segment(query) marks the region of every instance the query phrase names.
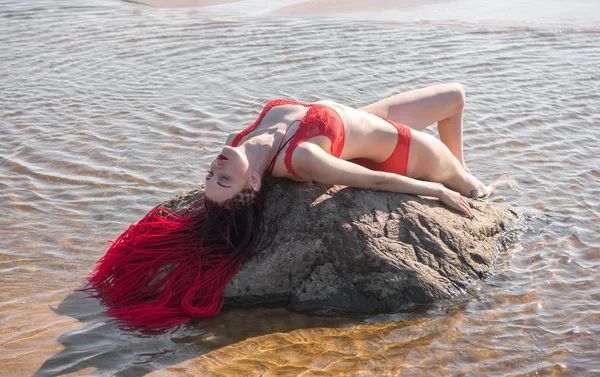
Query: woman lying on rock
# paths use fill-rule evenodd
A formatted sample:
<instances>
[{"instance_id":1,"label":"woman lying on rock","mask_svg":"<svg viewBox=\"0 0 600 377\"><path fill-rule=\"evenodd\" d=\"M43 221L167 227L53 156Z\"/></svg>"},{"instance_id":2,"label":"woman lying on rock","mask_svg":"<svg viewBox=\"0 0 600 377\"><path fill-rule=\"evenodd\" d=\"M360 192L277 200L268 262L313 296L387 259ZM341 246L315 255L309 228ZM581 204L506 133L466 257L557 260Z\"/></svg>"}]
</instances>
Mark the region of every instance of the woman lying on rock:
<instances>
[{"instance_id":1,"label":"woman lying on rock","mask_svg":"<svg viewBox=\"0 0 600 377\"><path fill-rule=\"evenodd\" d=\"M131 326L150 328L163 328L183 323L195 318L217 315L223 304L222 291L244 261L248 259L262 229L262 195L263 179L269 176L434 197L468 217L473 216L465 197L486 197L494 188L484 185L470 173L465 163L463 153L462 123L465 94L460 84L445 84L399 94L358 109L327 101L310 104L289 100L274 100L267 103L257 120L245 130L230 135L222 151L211 164L205 183L204 199L182 215L166 209L155 209L137 224L133 225L115 241L100 261L86 289L93 290L109 308L108 313ZM437 122L441 141L420 131Z\"/></svg>"}]
</instances>

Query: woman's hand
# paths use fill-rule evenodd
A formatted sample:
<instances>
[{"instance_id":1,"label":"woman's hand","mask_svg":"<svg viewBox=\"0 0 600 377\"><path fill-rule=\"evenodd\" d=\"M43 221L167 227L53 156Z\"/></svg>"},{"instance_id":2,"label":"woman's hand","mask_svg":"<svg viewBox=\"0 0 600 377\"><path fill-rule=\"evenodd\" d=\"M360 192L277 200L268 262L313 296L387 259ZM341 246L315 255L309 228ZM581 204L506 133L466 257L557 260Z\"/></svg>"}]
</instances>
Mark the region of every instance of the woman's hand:
<instances>
[{"instance_id":1,"label":"woman's hand","mask_svg":"<svg viewBox=\"0 0 600 377\"><path fill-rule=\"evenodd\" d=\"M459 193L443 187L439 198L442 203L461 212L470 218L473 218L474 216L468 203L466 199L459 194Z\"/></svg>"}]
</instances>

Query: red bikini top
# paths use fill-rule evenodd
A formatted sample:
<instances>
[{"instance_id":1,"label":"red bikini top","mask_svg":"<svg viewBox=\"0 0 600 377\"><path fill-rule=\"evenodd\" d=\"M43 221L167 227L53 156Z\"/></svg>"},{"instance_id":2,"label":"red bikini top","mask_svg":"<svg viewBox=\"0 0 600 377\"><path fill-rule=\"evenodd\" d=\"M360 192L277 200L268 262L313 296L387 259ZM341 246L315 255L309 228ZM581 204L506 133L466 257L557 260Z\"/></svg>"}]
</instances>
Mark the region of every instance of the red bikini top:
<instances>
[{"instance_id":1,"label":"red bikini top","mask_svg":"<svg viewBox=\"0 0 600 377\"><path fill-rule=\"evenodd\" d=\"M301 179L294 171L292 165L292 158L293 152L298 145L314 137L323 135L327 137L331 140L331 152L334 157L340 157L344 144L345 131L343 121L337 112L328 106L320 104L308 104L292 100L280 99L276 99L270 101L266 104L258 118L252 124L237 135L232 142L232 146L237 147L243 138L255 129L270 109L276 106L289 105L301 105L310 108L301 120L298 128L295 134L290 141L284 159L284 164L288 172L296 178Z\"/></svg>"}]
</instances>

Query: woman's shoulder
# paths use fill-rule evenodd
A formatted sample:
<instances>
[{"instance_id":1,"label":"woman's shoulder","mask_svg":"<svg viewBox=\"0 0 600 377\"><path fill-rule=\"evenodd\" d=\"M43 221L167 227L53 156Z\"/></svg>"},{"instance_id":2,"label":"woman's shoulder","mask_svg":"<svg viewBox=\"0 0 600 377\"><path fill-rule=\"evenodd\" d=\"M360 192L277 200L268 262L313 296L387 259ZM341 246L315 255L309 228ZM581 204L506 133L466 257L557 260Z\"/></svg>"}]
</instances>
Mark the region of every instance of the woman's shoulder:
<instances>
[{"instance_id":1,"label":"woman's shoulder","mask_svg":"<svg viewBox=\"0 0 600 377\"><path fill-rule=\"evenodd\" d=\"M243 130L238 130L240 131L236 131L228 135L227 139L226 140L226 145L230 146L234 146L232 145L235 139L242 131Z\"/></svg>"}]
</instances>

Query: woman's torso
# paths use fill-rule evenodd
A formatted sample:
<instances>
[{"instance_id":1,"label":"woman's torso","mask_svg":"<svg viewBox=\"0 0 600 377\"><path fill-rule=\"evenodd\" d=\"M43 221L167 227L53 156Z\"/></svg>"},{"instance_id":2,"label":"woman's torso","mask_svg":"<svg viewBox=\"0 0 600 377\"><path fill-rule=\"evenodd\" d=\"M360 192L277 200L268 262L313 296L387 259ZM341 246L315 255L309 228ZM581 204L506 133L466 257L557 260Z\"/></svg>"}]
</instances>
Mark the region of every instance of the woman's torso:
<instances>
[{"instance_id":1,"label":"woman's torso","mask_svg":"<svg viewBox=\"0 0 600 377\"><path fill-rule=\"evenodd\" d=\"M321 101L311 104L286 104L271 107L260 121L253 129L242 137L238 136L244 130L233 133L228 137L227 144L231 145L243 143L257 136L269 133L285 135L285 141L291 138L290 142L280 151L274 165L272 176L294 178L284 163L285 156L293 153L298 144L297 141L317 145L327 153L335 155L344 160L365 159L377 162L385 161L393 152L398 140L398 133L395 127L385 120L375 115L330 101ZM336 138L331 139L331 135L319 135L308 138L301 137L294 139L302 120L310 109L310 105L323 105L338 114L343 126L342 146L338 148L335 144Z\"/></svg>"}]
</instances>

